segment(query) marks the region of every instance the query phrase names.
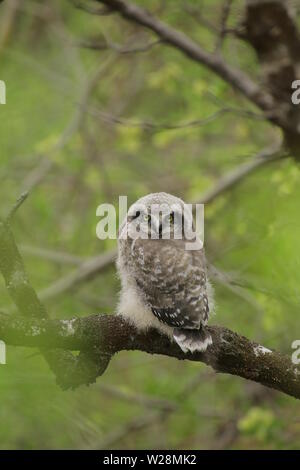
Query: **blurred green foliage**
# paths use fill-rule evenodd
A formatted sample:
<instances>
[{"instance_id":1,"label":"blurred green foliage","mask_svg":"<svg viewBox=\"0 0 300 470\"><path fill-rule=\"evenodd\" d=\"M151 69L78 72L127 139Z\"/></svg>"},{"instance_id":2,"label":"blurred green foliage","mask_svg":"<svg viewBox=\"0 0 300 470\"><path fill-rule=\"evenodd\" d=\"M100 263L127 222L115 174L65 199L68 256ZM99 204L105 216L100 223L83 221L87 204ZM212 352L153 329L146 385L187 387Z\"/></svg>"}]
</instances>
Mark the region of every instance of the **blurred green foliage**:
<instances>
[{"instance_id":1,"label":"blurred green foliage","mask_svg":"<svg viewBox=\"0 0 300 470\"><path fill-rule=\"evenodd\" d=\"M163 126L184 124L196 120L205 120L224 107L258 112L219 78L167 46L157 45L142 53L120 54L113 50L91 50L78 47L75 43L91 38L125 47L147 44L154 39L151 34L118 18L90 15L75 8L67 1L22 2L12 22L10 36L0 47L0 77L7 85L7 104L0 107L1 166L0 171L0 212L5 215L20 193L39 175L40 180L16 215L13 228L33 284L38 292L77 267L30 254L24 247L37 247L87 258L115 247L115 241L101 241L96 238L96 207L103 202L117 204L119 195L128 195L129 203L148 192L167 191L191 201L217 182L219 177L280 137L277 130L264 121L248 118L236 112L225 112L204 124L169 130ZM296 400L235 377L214 375L204 366L162 357L151 357L137 352L119 354L96 385L65 392L61 391L39 352L8 346L7 366L0 366L0 448L193 448L298 448L300 435L299 406ZM268 346L290 354L292 341L299 338L300 232L300 169L292 159L264 167L206 207L205 243L208 259L220 269L232 273L247 288L234 291L216 283L217 316L211 320L235 330ZM62 318L99 312L114 312L118 296L119 283L113 266L94 279L46 302L50 316ZM170 24L187 32L209 50L214 50L215 35L183 7L184 3L199 8L209 23L217 25L221 14L221 1L146 1L139 1ZM255 76L257 68L253 52L241 42L229 37L224 44L225 59ZM58 149L54 148L74 116L90 78L100 66L104 68L91 93L81 124ZM233 28L242 16L242 2L235 1L229 23ZM11 302L1 281L1 309L11 311ZM148 398L176 403L175 411L167 412ZM113 387L114 393L108 392L103 385ZM45 163L50 161L49 169L43 174ZM137 125L147 122L156 126Z\"/></svg>"}]
</instances>

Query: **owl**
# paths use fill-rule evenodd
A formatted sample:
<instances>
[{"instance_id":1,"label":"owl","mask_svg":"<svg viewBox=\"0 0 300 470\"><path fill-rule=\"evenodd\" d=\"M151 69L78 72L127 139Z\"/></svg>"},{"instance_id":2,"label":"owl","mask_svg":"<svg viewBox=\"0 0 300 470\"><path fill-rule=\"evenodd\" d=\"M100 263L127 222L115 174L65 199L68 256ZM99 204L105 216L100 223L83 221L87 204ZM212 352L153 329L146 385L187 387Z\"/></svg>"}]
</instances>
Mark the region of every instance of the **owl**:
<instances>
[{"instance_id":1,"label":"owl","mask_svg":"<svg viewBox=\"0 0 300 470\"><path fill-rule=\"evenodd\" d=\"M141 198L130 207L124 220L119 229L117 267L121 282L121 288L118 313L127 319L139 330L154 328L169 336L171 340L176 342L183 352L205 351L212 342L212 338L205 327L213 307L213 296L212 289L207 277L206 260L202 245L197 249L187 249L186 233L193 233L193 218L191 210L181 199L166 193L153 193Z\"/></svg>"}]
</instances>

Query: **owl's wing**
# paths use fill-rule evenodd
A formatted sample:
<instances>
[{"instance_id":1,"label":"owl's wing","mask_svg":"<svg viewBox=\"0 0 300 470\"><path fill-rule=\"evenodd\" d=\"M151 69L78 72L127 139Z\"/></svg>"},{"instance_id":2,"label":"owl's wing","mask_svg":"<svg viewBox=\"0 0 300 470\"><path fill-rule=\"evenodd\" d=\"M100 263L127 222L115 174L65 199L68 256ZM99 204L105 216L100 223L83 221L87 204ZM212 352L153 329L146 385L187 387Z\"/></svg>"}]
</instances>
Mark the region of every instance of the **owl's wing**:
<instances>
[{"instance_id":1,"label":"owl's wing","mask_svg":"<svg viewBox=\"0 0 300 470\"><path fill-rule=\"evenodd\" d=\"M154 315L162 322L174 327L193 329L199 329L201 325L207 323L209 311L206 287L206 264L203 250L186 251L185 242L181 240L146 240L138 239L134 248L135 270L136 274L135 278L138 286L142 292Z\"/></svg>"}]
</instances>

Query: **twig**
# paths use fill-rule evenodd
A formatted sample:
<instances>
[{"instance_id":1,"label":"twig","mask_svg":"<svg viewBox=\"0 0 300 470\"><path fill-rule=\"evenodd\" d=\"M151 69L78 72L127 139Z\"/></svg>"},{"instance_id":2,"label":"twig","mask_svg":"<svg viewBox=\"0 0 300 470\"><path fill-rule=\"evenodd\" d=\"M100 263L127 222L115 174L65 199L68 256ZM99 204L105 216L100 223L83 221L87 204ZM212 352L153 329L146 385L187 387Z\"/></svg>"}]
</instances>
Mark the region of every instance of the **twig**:
<instances>
[{"instance_id":1,"label":"twig","mask_svg":"<svg viewBox=\"0 0 300 470\"><path fill-rule=\"evenodd\" d=\"M215 34L220 34L220 31L218 27L206 18L204 16L202 12L199 7L196 7L188 2L184 1L183 4L183 10L188 14L196 21L210 31Z\"/></svg>"},{"instance_id":2,"label":"twig","mask_svg":"<svg viewBox=\"0 0 300 470\"><path fill-rule=\"evenodd\" d=\"M146 52L150 50L155 46L163 42L159 39L140 46L130 47L123 46L107 41L103 42L98 42L91 39L81 40L81 41L77 42L76 46L88 49L95 50L102 50L111 49L122 55Z\"/></svg>"},{"instance_id":3,"label":"twig","mask_svg":"<svg viewBox=\"0 0 300 470\"><path fill-rule=\"evenodd\" d=\"M38 257L48 260L53 261L60 264L80 265L86 260L80 256L76 256L72 254L66 253L59 251L42 248L26 245L21 244L19 247L21 252L27 254Z\"/></svg>"},{"instance_id":4,"label":"twig","mask_svg":"<svg viewBox=\"0 0 300 470\"><path fill-rule=\"evenodd\" d=\"M95 7L90 5L86 5L86 4L80 1L76 0L71 0L71 1L76 8L90 14L95 15L104 16L112 14L114 12L108 7Z\"/></svg>"},{"instance_id":5,"label":"twig","mask_svg":"<svg viewBox=\"0 0 300 470\"><path fill-rule=\"evenodd\" d=\"M40 292L39 296L43 301L48 300L65 292L72 289L79 284L93 278L100 272L101 272L108 267L114 262L116 255L116 250L112 250L95 257L89 259L81 264L78 268L67 275L56 281L52 284Z\"/></svg>"},{"instance_id":6,"label":"twig","mask_svg":"<svg viewBox=\"0 0 300 470\"><path fill-rule=\"evenodd\" d=\"M27 198L29 194L28 190L27 192L22 193L19 197L16 202L13 206L9 212L7 216L7 223L9 223L19 208Z\"/></svg>"},{"instance_id":7,"label":"twig","mask_svg":"<svg viewBox=\"0 0 300 470\"><path fill-rule=\"evenodd\" d=\"M202 194L194 203L203 203L203 204L211 202L217 197L229 189L231 189L243 180L247 176L249 175L257 169L269 163L280 160L289 156L289 152L281 146L265 149L260 152L251 160L245 163L243 163L227 173L219 179L215 186Z\"/></svg>"},{"instance_id":8,"label":"twig","mask_svg":"<svg viewBox=\"0 0 300 470\"><path fill-rule=\"evenodd\" d=\"M89 114L100 118L106 122L115 124L120 125L126 127L136 127L157 132L161 131L170 130L183 129L193 127L203 126L211 122L227 113L231 112L232 110L228 108L228 109L225 108L218 110L206 118L201 119L197 119L180 124L162 123L155 123L148 121L132 121L109 114L102 111L95 107L91 106L87 109Z\"/></svg>"},{"instance_id":9,"label":"twig","mask_svg":"<svg viewBox=\"0 0 300 470\"><path fill-rule=\"evenodd\" d=\"M268 111L273 108L273 100L271 96L257 84L252 81L250 77L240 70L228 65L221 57L209 53L202 49L200 45L180 31L173 28L153 16L147 11L133 3L122 0L99 0L99 2L120 13L126 19L134 22L153 31L164 43L176 48L196 62L204 65L210 69L234 88L238 90L252 102L264 111ZM277 115L276 120L279 125L280 117Z\"/></svg>"},{"instance_id":10,"label":"twig","mask_svg":"<svg viewBox=\"0 0 300 470\"><path fill-rule=\"evenodd\" d=\"M219 35L218 35L216 44L215 49L215 53L219 53L222 47L224 39L226 35L227 31L226 24L227 26L227 21L230 15L233 0L224 0L224 1L221 14L221 26Z\"/></svg>"},{"instance_id":11,"label":"twig","mask_svg":"<svg viewBox=\"0 0 300 470\"><path fill-rule=\"evenodd\" d=\"M137 121L127 119L110 114L92 105L87 108L86 112L90 115L100 119L107 123L132 128L139 128L153 132L157 132L197 127L206 125L223 116L230 113L249 119L260 120L266 120L266 116L262 114L254 113L250 111L228 106L224 106L223 108L219 109L207 117L200 119L196 119L181 123L156 123L149 120Z\"/></svg>"},{"instance_id":12,"label":"twig","mask_svg":"<svg viewBox=\"0 0 300 470\"><path fill-rule=\"evenodd\" d=\"M115 58L116 57L109 57L109 59L96 68L84 85L82 93L78 103L76 103L77 107L76 110L69 123L56 142L46 154L44 155L40 165L29 174L25 180L23 186L26 191L30 191L42 181L51 169L55 161L51 157L64 148L76 132L81 126L84 118L87 111L89 99L100 79L102 75Z\"/></svg>"}]
</instances>

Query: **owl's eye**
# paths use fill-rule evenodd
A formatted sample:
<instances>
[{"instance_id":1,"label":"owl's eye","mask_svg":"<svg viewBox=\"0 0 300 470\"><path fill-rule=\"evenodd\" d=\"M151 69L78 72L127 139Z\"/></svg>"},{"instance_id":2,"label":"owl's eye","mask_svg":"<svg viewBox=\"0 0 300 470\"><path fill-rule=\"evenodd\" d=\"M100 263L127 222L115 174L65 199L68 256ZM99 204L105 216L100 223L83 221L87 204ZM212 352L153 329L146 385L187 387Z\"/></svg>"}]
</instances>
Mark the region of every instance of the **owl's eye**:
<instances>
[{"instance_id":1,"label":"owl's eye","mask_svg":"<svg viewBox=\"0 0 300 470\"><path fill-rule=\"evenodd\" d=\"M140 215L140 211L137 211L135 214L134 219L138 218Z\"/></svg>"},{"instance_id":2,"label":"owl's eye","mask_svg":"<svg viewBox=\"0 0 300 470\"><path fill-rule=\"evenodd\" d=\"M145 220L143 221L149 222L151 220L151 216L149 214L145 214L143 218Z\"/></svg>"}]
</instances>

